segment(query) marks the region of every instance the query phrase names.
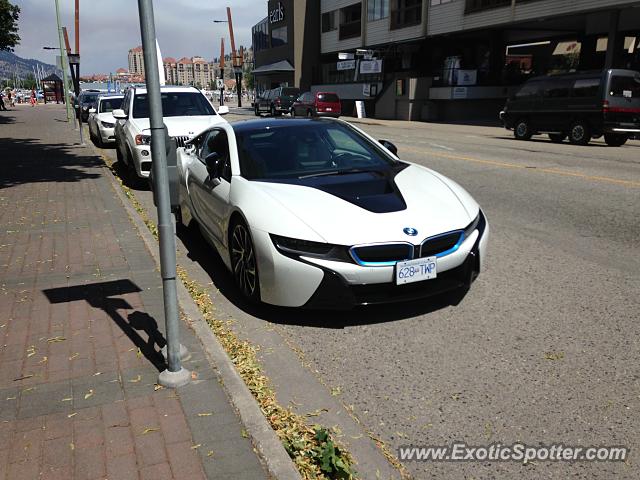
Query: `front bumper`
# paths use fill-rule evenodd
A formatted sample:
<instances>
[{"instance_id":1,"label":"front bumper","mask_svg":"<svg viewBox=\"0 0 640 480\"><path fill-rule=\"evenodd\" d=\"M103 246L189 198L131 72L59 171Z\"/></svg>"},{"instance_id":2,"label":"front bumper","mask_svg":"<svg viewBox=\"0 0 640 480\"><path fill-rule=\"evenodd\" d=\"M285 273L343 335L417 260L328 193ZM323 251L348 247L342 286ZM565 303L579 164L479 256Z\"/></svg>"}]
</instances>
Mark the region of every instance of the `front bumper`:
<instances>
[{"instance_id":1,"label":"front bumper","mask_svg":"<svg viewBox=\"0 0 640 480\"><path fill-rule=\"evenodd\" d=\"M142 178L148 178L151 170L151 160L150 145L136 145L133 149L132 155L135 168L137 175Z\"/></svg>"},{"instance_id":2,"label":"front bumper","mask_svg":"<svg viewBox=\"0 0 640 480\"><path fill-rule=\"evenodd\" d=\"M268 233L254 230L252 234L258 251L257 257L262 301L269 304L291 307L303 307L313 309L348 309L356 306L400 302L425 298L449 291L468 287L483 269L484 260L489 233L489 226L483 214L482 221L475 232L464 241L457 251L438 260L438 278L405 285L395 285L395 266L367 267L352 263L324 260L307 257L292 257L282 254L275 248Z\"/></svg>"},{"instance_id":3,"label":"front bumper","mask_svg":"<svg viewBox=\"0 0 640 480\"><path fill-rule=\"evenodd\" d=\"M99 124L98 127L100 136L103 143L114 143L115 141L115 128L106 128Z\"/></svg>"}]
</instances>

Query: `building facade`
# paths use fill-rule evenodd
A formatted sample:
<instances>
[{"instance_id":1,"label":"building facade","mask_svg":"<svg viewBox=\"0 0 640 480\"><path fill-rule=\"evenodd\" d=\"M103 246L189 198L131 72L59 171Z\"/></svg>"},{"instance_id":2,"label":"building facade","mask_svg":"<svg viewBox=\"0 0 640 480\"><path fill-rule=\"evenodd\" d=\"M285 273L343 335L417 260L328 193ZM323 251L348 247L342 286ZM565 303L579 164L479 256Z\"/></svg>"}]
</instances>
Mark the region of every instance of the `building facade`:
<instances>
[{"instance_id":1,"label":"building facade","mask_svg":"<svg viewBox=\"0 0 640 480\"><path fill-rule=\"evenodd\" d=\"M616 67L640 70L640 0L320 0L320 61L313 77L312 90L334 91L345 101L364 100L368 116L420 120L495 119L506 98L525 80L533 75Z\"/></svg>"},{"instance_id":2,"label":"building facade","mask_svg":"<svg viewBox=\"0 0 640 480\"><path fill-rule=\"evenodd\" d=\"M213 62L208 62L200 56L190 58L184 57L178 60L172 57L167 57L163 59L163 63L165 74L167 84L180 85L192 85L201 88L210 88L215 81L216 77L216 70Z\"/></svg>"},{"instance_id":3,"label":"building facade","mask_svg":"<svg viewBox=\"0 0 640 480\"><path fill-rule=\"evenodd\" d=\"M254 87L258 93L279 86L294 86L304 90L310 89L318 62L320 33L318 20L320 0L268 0L266 16L252 28L252 40Z\"/></svg>"},{"instance_id":4,"label":"building facade","mask_svg":"<svg viewBox=\"0 0 640 480\"><path fill-rule=\"evenodd\" d=\"M145 71L143 53L142 47L138 46L129 50L128 55L128 70L131 75L138 75L143 76L145 75Z\"/></svg>"}]
</instances>

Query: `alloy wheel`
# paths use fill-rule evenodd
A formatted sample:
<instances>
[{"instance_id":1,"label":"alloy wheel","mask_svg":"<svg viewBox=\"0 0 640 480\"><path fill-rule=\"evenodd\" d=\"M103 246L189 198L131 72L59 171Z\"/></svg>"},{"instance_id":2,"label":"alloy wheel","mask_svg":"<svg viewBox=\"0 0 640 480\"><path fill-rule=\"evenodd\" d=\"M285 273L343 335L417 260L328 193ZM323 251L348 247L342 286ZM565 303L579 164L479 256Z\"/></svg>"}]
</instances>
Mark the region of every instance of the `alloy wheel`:
<instances>
[{"instance_id":1,"label":"alloy wheel","mask_svg":"<svg viewBox=\"0 0 640 480\"><path fill-rule=\"evenodd\" d=\"M257 290L257 273L255 255L251 239L247 227L243 224L239 223L233 228L231 243L231 259L233 274L237 284L241 290L244 296L250 299L255 298Z\"/></svg>"}]
</instances>

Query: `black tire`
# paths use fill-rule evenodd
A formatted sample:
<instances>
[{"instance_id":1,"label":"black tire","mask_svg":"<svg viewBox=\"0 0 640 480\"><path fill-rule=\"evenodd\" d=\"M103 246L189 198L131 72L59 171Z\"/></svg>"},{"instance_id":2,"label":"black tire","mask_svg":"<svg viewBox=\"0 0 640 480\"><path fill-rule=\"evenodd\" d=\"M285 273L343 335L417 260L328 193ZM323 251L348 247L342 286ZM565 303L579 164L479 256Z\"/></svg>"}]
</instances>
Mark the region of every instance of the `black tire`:
<instances>
[{"instance_id":1,"label":"black tire","mask_svg":"<svg viewBox=\"0 0 640 480\"><path fill-rule=\"evenodd\" d=\"M277 116L276 115L276 111L274 106L272 105L270 109L270 115L273 117Z\"/></svg>"},{"instance_id":2,"label":"black tire","mask_svg":"<svg viewBox=\"0 0 640 480\"><path fill-rule=\"evenodd\" d=\"M290 113L292 118L295 118L296 116L295 108L291 108L291 112Z\"/></svg>"},{"instance_id":3,"label":"black tire","mask_svg":"<svg viewBox=\"0 0 640 480\"><path fill-rule=\"evenodd\" d=\"M608 146L619 147L623 145L627 142L628 138L626 135L606 133L604 136L605 141Z\"/></svg>"},{"instance_id":4,"label":"black tire","mask_svg":"<svg viewBox=\"0 0 640 480\"><path fill-rule=\"evenodd\" d=\"M257 104L254 111L255 115L256 116L260 117L261 116L260 112L259 107Z\"/></svg>"},{"instance_id":5,"label":"black tire","mask_svg":"<svg viewBox=\"0 0 640 480\"><path fill-rule=\"evenodd\" d=\"M588 145L591 139L591 129L588 123L582 120L579 120L572 124L568 134L570 142L575 145Z\"/></svg>"},{"instance_id":6,"label":"black tire","mask_svg":"<svg viewBox=\"0 0 640 480\"><path fill-rule=\"evenodd\" d=\"M116 141L116 164L121 167L125 164L123 156L122 156L120 148Z\"/></svg>"},{"instance_id":7,"label":"black tire","mask_svg":"<svg viewBox=\"0 0 640 480\"><path fill-rule=\"evenodd\" d=\"M552 143L561 143L567 138L566 134L560 133L550 133L548 135Z\"/></svg>"},{"instance_id":8,"label":"black tire","mask_svg":"<svg viewBox=\"0 0 640 480\"><path fill-rule=\"evenodd\" d=\"M235 283L240 290L244 298L253 303L259 302L260 298L260 290L257 263L255 255L255 251L249 229L244 220L237 220L231 225L229 244L232 273Z\"/></svg>"},{"instance_id":9,"label":"black tire","mask_svg":"<svg viewBox=\"0 0 640 480\"><path fill-rule=\"evenodd\" d=\"M312 110L308 110L307 113L307 117L311 118L312 116L313 118L313 114Z\"/></svg>"},{"instance_id":10,"label":"black tire","mask_svg":"<svg viewBox=\"0 0 640 480\"><path fill-rule=\"evenodd\" d=\"M524 118L517 120L514 126L514 137L519 140L530 140L533 134L533 131L530 124L529 119Z\"/></svg>"}]
</instances>

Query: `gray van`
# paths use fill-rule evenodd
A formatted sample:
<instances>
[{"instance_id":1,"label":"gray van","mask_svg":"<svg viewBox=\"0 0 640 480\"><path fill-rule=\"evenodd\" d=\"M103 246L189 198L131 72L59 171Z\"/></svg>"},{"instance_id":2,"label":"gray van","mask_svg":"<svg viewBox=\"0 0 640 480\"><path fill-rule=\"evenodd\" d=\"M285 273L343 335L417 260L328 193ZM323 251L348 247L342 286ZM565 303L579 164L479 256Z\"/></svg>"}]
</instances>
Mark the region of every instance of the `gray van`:
<instances>
[{"instance_id":1,"label":"gray van","mask_svg":"<svg viewBox=\"0 0 640 480\"><path fill-rule=\"evenodd\" d=\"M568 137L571 144L586 145L593 138L598 138L604 135L605 142L611 146L621 146L631 137L640 135L640 73L632 70L610 69L603 72L552 75L533 78L524 83L514 96L509 98L500 116L506 129L514 130L515 139L528 140L535 134L546 133L553 142L560 143Z\"/></svg>"}]
</instances>

